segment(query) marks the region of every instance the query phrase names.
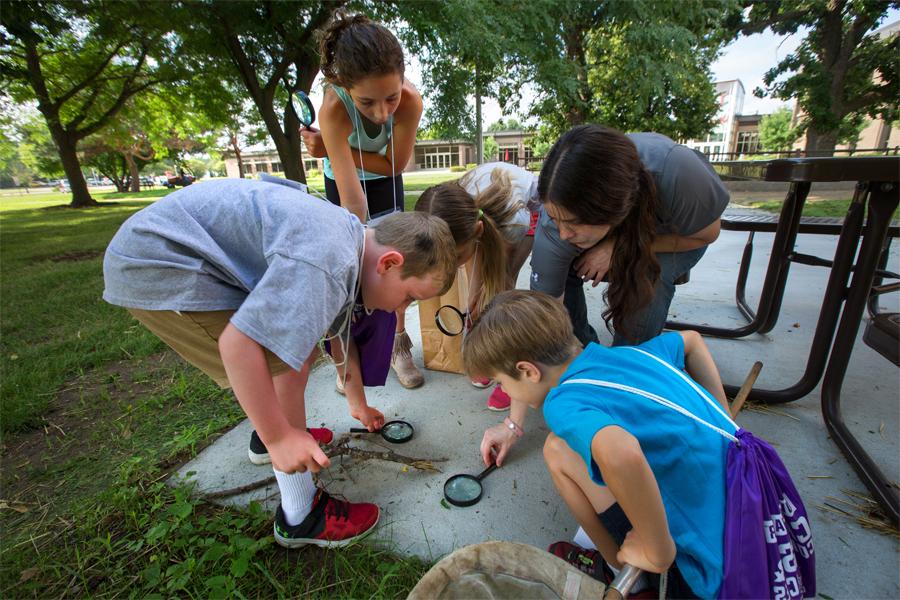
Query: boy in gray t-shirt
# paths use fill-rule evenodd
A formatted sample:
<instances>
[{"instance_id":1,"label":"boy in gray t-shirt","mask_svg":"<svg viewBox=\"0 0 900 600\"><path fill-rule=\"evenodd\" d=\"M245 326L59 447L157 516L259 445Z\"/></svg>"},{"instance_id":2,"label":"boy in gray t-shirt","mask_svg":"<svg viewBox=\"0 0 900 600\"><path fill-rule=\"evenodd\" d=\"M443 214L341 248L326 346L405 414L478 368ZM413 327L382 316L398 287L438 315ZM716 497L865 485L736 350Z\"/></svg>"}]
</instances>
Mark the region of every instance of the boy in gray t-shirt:
<instances>
[{"instance_id":1,"label":"boy in gray t-shirt","mask_svg":"<svg viewBox=\"0 0 900 600\"><path fill-rule=\"evenodd\" d=\"M451 285L456 269L456 249L446 223L420 213L397 213L366 229L357 218L345 210L310 196L299 183L271 180L221 180L191 186L170 195L128 218L110 243L104 259L105 301L124 307L179 354L225 387L231 387L270 455L282 498L275 520L275 541L289 548L309 544L328 547L345 545L371 530L380 518L377 505L339 501L316 487L310 474L330 465L328 459L306 427L304 392L320 338L327 337L341 349L345 378L360 377L359 355L348 333L355 309L394 311L416 300L436 296ZM348 398L351 414L371 430L379 429L385 420L381 412L367 405L364 398Z\"/></svg>"}]
</instances>

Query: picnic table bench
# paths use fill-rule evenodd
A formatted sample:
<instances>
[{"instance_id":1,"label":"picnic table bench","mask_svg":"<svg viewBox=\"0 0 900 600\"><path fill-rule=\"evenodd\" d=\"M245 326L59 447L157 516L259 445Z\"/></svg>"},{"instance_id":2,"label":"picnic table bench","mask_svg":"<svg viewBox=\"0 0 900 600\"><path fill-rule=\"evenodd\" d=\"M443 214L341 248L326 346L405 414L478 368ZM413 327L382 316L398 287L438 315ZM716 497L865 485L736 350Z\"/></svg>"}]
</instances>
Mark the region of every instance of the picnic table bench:
<instances>
[{"instance_id":1,"label":"picnic table bench","mask_svg":"<svg viewBox=\"0 0 900 600\"><path fill-rule=\"evenodd\" d=\"M867 308L871 318L863 340L896 364L900 346L900 318L897 314L882 313L878 307L878 295L900 289L898 282L882 286L883 279L900 279L897 274L886 270L890 240L900 234L900 227L890 221L900 201L900 157L865 157L861 158L814 158L774 160L766 166L765 181L791 182L780 215L723 218L722 229L749 232L738 276L736 295L738 307L750 323L735 329L668 321L667 327L673 329L693 329L708 335L731 338L772 331L778 318L791 262L830 268L829 275L804 373L797 383L781 390L753 389L747 399L767 403L785 403L804 397L822 381L821 399L823 418L831 437L894 524L900 523L900 502L896 491L845 425L840 408L840 391L862 318ZM841 219L802 218L802 210L812 183L823 181L854 181L856 187L845 217ZM773 244L757 308L753 310L746 302L744 294L755 232L774 232ZM833 259L829 260L796 252L795 247L798 233L838 235ZM733 397L737 386L726 385L726 392Z\"/></svg>"}]
</instances>

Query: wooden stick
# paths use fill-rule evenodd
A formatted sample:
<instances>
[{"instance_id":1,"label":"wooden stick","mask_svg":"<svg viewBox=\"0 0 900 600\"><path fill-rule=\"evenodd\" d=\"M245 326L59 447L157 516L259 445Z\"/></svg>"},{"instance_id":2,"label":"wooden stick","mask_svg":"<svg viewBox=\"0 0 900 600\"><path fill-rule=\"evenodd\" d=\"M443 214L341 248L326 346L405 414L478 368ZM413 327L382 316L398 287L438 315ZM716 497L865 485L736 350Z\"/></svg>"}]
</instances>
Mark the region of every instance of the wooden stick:
<instances>
[{"instance_id":1,"label":"wooden stick","mask_svg":"<svg viewBox=\"0 0 900 600\"><path fill-rule=\"evenodd\" d=\"M347 456L358 459L367 460L373 459L398 463L410 466L418 470L437 473L441 471L432 463L439 462L445 462L447 458L430 459L409 457L404 455L398 454L391 450L381 451L371 451L349 446L349 442L354 438L346 434L324 447L325 454L330 458L341 456ZM202 494L205 499L212 499L238 495L275 483L275 476L272 476L244 485L228 489Z\"/></svg>"},{"instance_id":2,"label":"wooden stick","mask_svg":"<svg viewBox=\"0 0 900 600\"><path fill-rule=\"evenodd\" d=\"M743 406L763 366L763 362L757 361L753 365L741 387L735 397L731 407L731 414L732 418L736 418Z\"/></svg>"}]
</instances>

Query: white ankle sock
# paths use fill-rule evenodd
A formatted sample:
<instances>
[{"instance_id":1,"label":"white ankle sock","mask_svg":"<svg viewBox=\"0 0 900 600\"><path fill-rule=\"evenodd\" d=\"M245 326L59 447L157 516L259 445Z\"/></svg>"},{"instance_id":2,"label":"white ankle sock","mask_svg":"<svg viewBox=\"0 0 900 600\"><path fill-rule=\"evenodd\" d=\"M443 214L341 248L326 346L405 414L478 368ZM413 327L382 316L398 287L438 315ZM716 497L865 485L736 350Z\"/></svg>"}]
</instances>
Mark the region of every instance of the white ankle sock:
<instances>
[{"instance_id":1,"label":"white ankle sock","mask_svg":"<svg viewBox=\"0 0 900 600\"><path fill-rule=\"evenodd\" d=\"M311 511L317 488L310 472L288 474L273 468L281 495L281 506L287 524L292 526L301 523Z\"/></svg>"}]
</instances>

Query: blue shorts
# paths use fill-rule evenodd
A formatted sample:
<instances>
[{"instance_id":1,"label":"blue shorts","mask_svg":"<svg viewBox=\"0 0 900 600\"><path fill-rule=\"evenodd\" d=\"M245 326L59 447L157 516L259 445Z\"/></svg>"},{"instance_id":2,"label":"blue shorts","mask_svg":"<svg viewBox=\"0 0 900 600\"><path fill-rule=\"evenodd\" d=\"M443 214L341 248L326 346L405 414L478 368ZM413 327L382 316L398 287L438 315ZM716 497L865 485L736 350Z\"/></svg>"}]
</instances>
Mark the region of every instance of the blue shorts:
<instances>
[{"instance_id":1,"label":"blue shorts","mask_svg":"<svg viewBox=\"0 0 900 600\"><path fill-rule=\"evenodd\" d=\"M618 503L615 503L604 512L598 514L598 518L617 544L621 546L627 533L632 529L632 525ZM666 598L689 599L697 598L681 574L676 564L673 563L668 572ZM652 583L658 587L659 583L659 576L651 573L650 578Z\"/></svg>"}]
</instances>

